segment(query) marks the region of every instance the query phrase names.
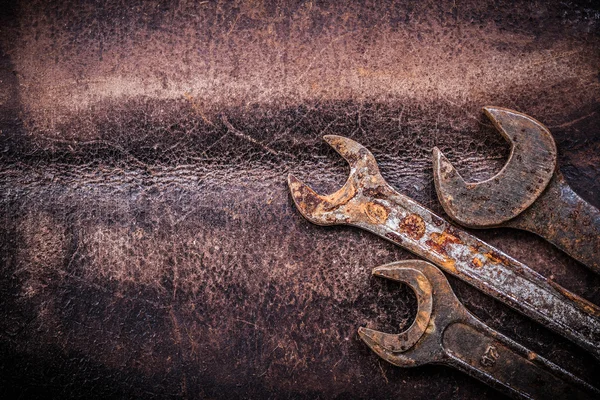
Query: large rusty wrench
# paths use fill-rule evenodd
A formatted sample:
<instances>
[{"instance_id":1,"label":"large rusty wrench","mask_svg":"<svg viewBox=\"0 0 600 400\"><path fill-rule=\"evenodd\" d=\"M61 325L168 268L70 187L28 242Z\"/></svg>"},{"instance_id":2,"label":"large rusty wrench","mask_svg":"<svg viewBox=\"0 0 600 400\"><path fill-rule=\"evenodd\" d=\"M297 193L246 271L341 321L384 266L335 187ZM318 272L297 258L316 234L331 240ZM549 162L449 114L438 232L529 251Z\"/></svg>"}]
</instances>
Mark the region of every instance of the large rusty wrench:
<instances>
[{"instance_id":1,"label":"large rusty wrench","mask_svg":"<svg viewBox=\"0 0 600 400\"><path fill-rule=\"evenodd\" d=\"M376 160L367 149L355 141L339 136L330 135L323 137L337 152L349 162L351 170L345 185L335 193L328 195L320 195L291 175L287 178L294 202L304 217L315 224L324 225L352 225L365 229L399 245L437 265L445 271L458 277L580 345L600 360L600 308L547 279L523 264L473 236L457 228L411 199L397 192L385 182L379 171Z\"/></svg>"},{"instance_id":2,"label":"large rusty wrench","mask_svg":"<svg viewBox=\"0 0 600 400\"><path fill-rule=\"evenodd\" d=\"M373 270L373 275L405 283L414 291L417 298L418 308L416 319L408 329L398 334L390 334L363 327L359 328L359 335L372 350L385 360L397 366L410 367L433 363L446 365L459 369L515 398L534 399L558 398L563 399L590 399L600 397L600 391L568 372L487 326L471 314L456 297L443 273L436 267L424 261L409 260L380 266Z\"/></svg>"},{"instance_id":3,"label":"large rusty wrench","mask_svg":"<svg viewBox=\"0 0 600 400\"><path fill-rule=\"evenodd\" d=\"M497 107L483 107L485 113L501 133L511 144L511 153L506 164L498 174L487 180L476 183L466 183L437 147L433 151L434 179L439 199L444 209L451 218L462 225L473 228L504 226L526 230L538 234L596 272L600 274L600 211L579 197L569 186L556 167L556 145L549 130L536 120L522 113Z\"/></svg>"}]
</instances>

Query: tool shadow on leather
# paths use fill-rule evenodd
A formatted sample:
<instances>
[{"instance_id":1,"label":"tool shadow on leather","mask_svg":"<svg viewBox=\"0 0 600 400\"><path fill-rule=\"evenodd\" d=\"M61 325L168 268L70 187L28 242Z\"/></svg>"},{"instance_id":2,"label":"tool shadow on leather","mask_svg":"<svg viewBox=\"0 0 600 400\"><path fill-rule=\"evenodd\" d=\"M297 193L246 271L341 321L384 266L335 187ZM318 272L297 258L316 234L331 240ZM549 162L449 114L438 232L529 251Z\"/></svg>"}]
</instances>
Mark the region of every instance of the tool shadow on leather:
<instances>
[{"instance_id":1,"label":"tool shadow on leather","mask_svg":"<svg viewBox=\"0 0 600 400\"><path fill-rule=\"evenodd\" d=\"M350 164L350 174L345 184L337 192L327 195L319 195L292 175L287 178L294 202L303 216L317 225L352 225L372 232L435 264L443 270L459 278L581 346L600 360L600 307L574 294L499 250L451 224L411 199L395 191L381 176L375 158L365 147L354 141L340 136L329 135L323 138Z\"/></svg>"},{"instance_id":2,"label":"tool shadow on leather","mask_svg":"<svg viewBox=\"0 0 600 400\"><path fill-rule=\"evenodd\" d=\"M418 260L407 260L377 267L373 271L374 276L405 283L413 290L417 298L418 312L410 328L398 334L386 333L363 327L359 328L359 336L371 349L386 361L401 367L415 367L426 364L442 364L456 368L516 398L548 398L553 397L579 399L593 398L600 395L600 391L565 370L490 328L471 314L462 304L454 294L447 279L441 271L430 263Z\"/></svg>"},{"instance_id":3,"label":"tool shadow on leather","mask_svg":"<svg viewBox=\"0 0 600 400\"><path fill-rule=\"evenodd\" d=\"M600 210L585 201L571 189L557 167L557 149L552 135L544 125L527 115L512 110L496 107L483 107L484 111L496 128L511 145L511 152L507 162L498 174L486 180L475 183L467 183L437 147L433 148L433 161L434 181L439 200L447 214L461 225L473 228L486 228L502 226L526 230L541 236L595 272L600 274Z\"/></svg>"}]
</instances>

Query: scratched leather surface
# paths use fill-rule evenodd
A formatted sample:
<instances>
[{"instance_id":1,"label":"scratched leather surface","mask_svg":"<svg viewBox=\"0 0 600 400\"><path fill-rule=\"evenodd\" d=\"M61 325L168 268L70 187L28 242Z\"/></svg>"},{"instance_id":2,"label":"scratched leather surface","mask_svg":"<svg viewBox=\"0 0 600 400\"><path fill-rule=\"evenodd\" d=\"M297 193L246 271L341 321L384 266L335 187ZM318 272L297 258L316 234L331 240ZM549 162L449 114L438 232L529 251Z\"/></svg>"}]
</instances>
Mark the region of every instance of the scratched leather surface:
<instances>
[{"instance_id":1,"label":"scratched leather surface","mask_svg":"<svg viewBox=\"0 0 600 400\"><path fill-rule=\"evenodd\" d=\"M251 2L179 4L115 2L106 3L12 4L2 14L0 177L0 392L3 397L88 397L333 398L446 397L461 398L502 397L467 375L436 365L406 371L386 364L369 351L355 333L360 325L396 332L410 324L417 303L407 288L370 279L370 269L380 264L410 258L410 254L367 233L350 228L313 226L296 213L284 182L289 171L325 193L344 183L347 165L319 139L324 133L349 136L373 150L385 177L394 187L440 213L431 175L431 148L437 144L466 178L483 179L499 171L510 149L478 110L487 103L525 112L548 125L557 140L560 167L577 193L600 207L599 9L592 2L550 3L469 2L377 5L373 3ZM449 279L460 300L486 323L592 382L598 364L580 349L455 279ZM502 229L474 233L587 299L600 305L600 279L565 255L531 234Z\"/></svg>"}]
</instances>

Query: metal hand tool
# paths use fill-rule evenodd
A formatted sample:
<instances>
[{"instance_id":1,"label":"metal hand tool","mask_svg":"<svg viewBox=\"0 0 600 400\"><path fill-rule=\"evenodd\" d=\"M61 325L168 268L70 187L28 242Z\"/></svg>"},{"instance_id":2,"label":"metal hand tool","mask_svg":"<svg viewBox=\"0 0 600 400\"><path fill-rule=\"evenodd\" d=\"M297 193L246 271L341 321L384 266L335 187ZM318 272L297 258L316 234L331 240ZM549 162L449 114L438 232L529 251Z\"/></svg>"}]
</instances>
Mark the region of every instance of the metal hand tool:
<instances>
[{"instance_id":1,"label":"metal hand tool","mask_svg":"<svg viewBox=\"0 0 600 400\"><path fill-rule=\"evenodd\" d=\"M507 163L498 174L487 180L476 183L466 183L438 148L433 149L434 179L439 199L444 209L451 218L462 225L473 228L483 228L503 226L526 230L538 234L596 272L600 274L600 210L587 203L572 190L556 167L557 152L555 143L550 132L538 121L522 113L497 107L483 107L484 111L495 126L511 144L511 153Z\"/></svg>"},{"instance_id":2,"label":"metal hand tool","mask_svg":"<svg viewBox=\"0 0 600 400\"><path fill-rule=\"evenodd\" d=\"M373 270L373 275L405 283L414 291L417 298L418 308L416 319L408 329L398 334L389 334L362 327L358 331L361 338L371 349L386 361L401 367L412 367L430 363L443 364L456 368L516 398L554 398L585 399L600 396L600 391L561 368L492 329L476 318L462 305L453 292L444 274L436 267L424 261L410 260L380 266Z\"/></svg>"},{"instance_id":3,"label":"metal hand tool","mask_svg":"<svg viewBox=\"0 0 600 400\"><path fill-rule=\"evenodd\" d=\"M346 224L356 226L374 233L405 248L437 265L445 271L456 276L582 346L600 360L600 308L547 279L518 261L471 235L457 228L411 199L397 192L385 182L379 171L376 160L367 149L355 141L339 136L330 135L323 137L337 152L349 162L351 169L348 180L342 188L330 195L319 195L292 175L287 178L294 202L304 217L315 224L324 225Z\"/></svg>"}]
</instances>

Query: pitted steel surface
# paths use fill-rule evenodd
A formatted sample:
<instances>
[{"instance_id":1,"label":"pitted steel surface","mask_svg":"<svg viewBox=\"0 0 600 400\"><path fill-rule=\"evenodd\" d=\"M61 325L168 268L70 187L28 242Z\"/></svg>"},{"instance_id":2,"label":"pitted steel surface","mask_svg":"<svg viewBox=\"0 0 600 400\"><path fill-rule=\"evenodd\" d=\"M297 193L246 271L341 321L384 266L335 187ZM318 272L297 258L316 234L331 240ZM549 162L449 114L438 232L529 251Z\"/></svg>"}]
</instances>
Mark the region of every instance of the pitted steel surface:
<instances>
[{"instance_id":1,"label":"pitted steel surface","mask_svg":"<svg viewBox=\"0 0 600 400\"><path fill-rule=\"evenodd\" d=\"M500 399L500 393L456 370L431 365L416 369L398 369L373 356L355 332L357 326L367 324L388 332L410 323L417 304L410 291L368 276L373 266L414 256L407 251L366 232L345 227L322 228L308 223L296 210L284 180L290 171L322 192L342 185L346 165L320 138L332 133L355 139L376 153L383 176L398 190L443 216L431 175L431 149L437 145L467 181L485 180L503 167L510 148L479 111L482 104L500 104L534 115L548 126L557 141L560 170L577 193L598 207L600 198L600 140L599 19L594 1L409 1L373 2L201 1L191 2L108 0L103 2L8 0L0 10L0 398L296 398L388 399L400 394L413 398ZM456 295L480 320L592 382L600 364L584 350L450 275ZM600 278L537 236L514 229L478 230L477 235L574 292L600 304Z\"/></svg>"},{"instance_id":2,"label":"pitted steel surface","mask_svg":"<svg viewBox=\"0 0 600 400\"><path fill-rule=\"evenodd\" d=\"M323 138L350 164L350 174L343 187L331 195L320 195L292 175L288 176L288 183L293 199L301 214L311 222L321 225L352 225L374 233L430 261L449 273L456 276L578 344L600 359L600 307L578 296L539 274L522 263L464 231L452 226L442 218L408 197L396 192L381 176L375 159L371 152L357 142L341 136L329 135Z\"/></svg>"},{"instance_id":3,"label":"pitted steel surface","mask_svg":"<svg viewBox=\"0 0 600 400\"><path fill-rule=\"evenodd\" d=\"M495 107L484 107L484 112L511 145L511 153L507 162L500 172L485 181L468 184L437 148L433 149L434 180L439 199L447 214L454 220L462 225L474 228L505 226L526 230L537 234L551 242L597 273L600 273L600 210L585 201L572 190L556 167L557 151L552 135L544 125L527 115L511 110Z\"/></svg>"},{"instance_id":4,"label":"pitted steel surface","mask_svg":"<svg viewBox=\"0 0 600 400\"><path fill-rule=\"evenodd\" d=\"M600 391L572 374L489 327L476 318L460 303L443 273L432 264L418 260L408 260L379 266L372 271L375 276L407 284L415 293L419 306L415 321L408 329L398 334L390 334L363 327L359 328L359 334L365 343L384 360L401 367L414 367L432 363L447 365L458 369L497 388L515 398L524 399L546 399L550 397L576 399L593 399L600 395Z\"/></svg>"}]
</instances>

